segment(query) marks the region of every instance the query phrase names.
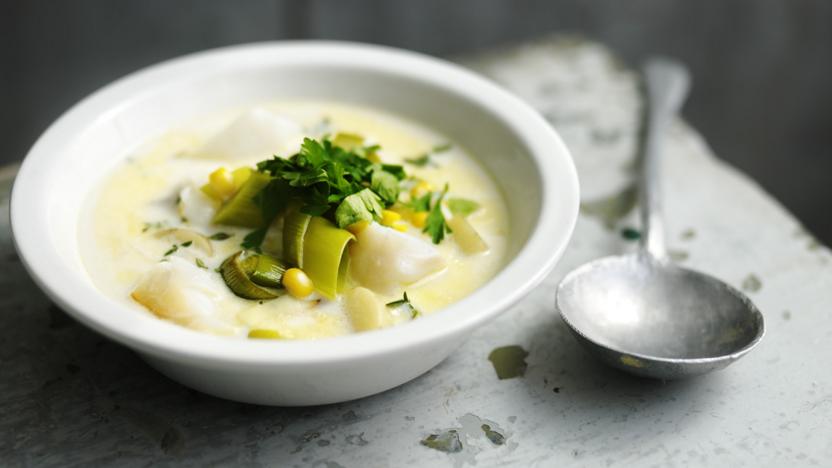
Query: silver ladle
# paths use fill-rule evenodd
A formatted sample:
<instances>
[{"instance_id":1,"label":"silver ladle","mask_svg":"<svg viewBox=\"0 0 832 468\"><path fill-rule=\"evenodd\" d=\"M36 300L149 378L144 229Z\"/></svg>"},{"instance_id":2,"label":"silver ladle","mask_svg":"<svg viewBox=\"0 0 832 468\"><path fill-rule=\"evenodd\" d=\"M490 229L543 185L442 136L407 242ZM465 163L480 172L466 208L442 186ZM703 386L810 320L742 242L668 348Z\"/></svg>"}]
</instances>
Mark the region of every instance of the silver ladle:
<instances>
[{"instance_id":1,"label":"silver ladle","mask_svg":"<svg viewBox=\"0 0 832 468\"><path fill-rule=\"evenodd\" d=\"M639 250L632 254L608 257L590 262L570 272L558 287L556 305L562 317L581 343L605 363L636 375L668 380L701 374L724 367L748 353L764 336L764 317L745 295L727 284L711 276L674 265L666 256L661 215L658 166L667 128L681 107L689 88L689 74L682 65L667 59L654 59L644 67L649 102L640 189L642 232Z\"/></svg>"}]
</instances>

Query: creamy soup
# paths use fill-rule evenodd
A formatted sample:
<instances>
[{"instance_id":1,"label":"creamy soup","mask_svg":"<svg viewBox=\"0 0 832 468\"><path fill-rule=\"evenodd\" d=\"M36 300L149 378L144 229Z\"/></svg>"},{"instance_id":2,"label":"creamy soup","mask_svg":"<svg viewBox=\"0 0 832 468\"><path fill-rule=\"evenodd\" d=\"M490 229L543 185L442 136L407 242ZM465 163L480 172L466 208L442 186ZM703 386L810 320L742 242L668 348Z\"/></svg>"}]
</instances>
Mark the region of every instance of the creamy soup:
<instances>
[{"instance_id":1,"label":"creamy soup","mask_svg":"<svg viewBox=\"0 0 832 468\"><path fill-rule=\"evenodd\" d=\"M297 339L329 337L387 327L431 313L465 297L492 277L502 264L508 232L506 208L495 183L464 149L435 130L381 111L337 103L304 101L270 103L209 116L180 126L144 145L107 177L90 197L81 234L83 260L94 283L105 293L163 319L203 332L252 338Z\"/></svg>"}]
</instances>

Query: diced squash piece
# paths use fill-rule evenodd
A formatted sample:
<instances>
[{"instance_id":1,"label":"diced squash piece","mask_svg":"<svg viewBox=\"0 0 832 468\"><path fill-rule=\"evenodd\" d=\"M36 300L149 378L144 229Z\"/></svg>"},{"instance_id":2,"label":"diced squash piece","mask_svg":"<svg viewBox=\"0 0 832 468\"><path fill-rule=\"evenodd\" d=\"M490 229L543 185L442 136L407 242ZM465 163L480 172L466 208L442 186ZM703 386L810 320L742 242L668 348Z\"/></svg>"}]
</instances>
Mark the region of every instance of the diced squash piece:
<instances>
[{"instance_id":1,"label":"diced squash piece","mask_svg":"<svg viewBox=\"0 0 832 468\"><path fill-rule=\"evenodd\" d=\"M376 296L373 292L366 288L362 287L356 287L345 293L344 298L345 309L355 330L358 331L364 331L376 329L383 325L385 316L387 313L385 306Z\"/></svg>"},{"instance_id":2,"label":"diced squash piece","mask_svg":"<svg viewBox=\"0 0 832 468\"><path fill-rule=\"evenodd\" d=\"M455 216L445 221L451 229L453 238L464 253L469 254L476 254L488 251L488 246L475 229L463 216Z\"/></svg>"},{"instance_id":3,"label":"diced squash piece","mask_svg":"<svg viewBox=\"0 0 832 468\"><path fill-rule=\"evenodd\" d=\"M271 178L269 175L258 172L252 172L250 176L235 194L227 201L222 206L215 215L212 221L217 224L221 224L253 228L261 227L264 222L262 215L262 209L254 200L260 191L270 182Z\"/></svg>"}]
</instances>

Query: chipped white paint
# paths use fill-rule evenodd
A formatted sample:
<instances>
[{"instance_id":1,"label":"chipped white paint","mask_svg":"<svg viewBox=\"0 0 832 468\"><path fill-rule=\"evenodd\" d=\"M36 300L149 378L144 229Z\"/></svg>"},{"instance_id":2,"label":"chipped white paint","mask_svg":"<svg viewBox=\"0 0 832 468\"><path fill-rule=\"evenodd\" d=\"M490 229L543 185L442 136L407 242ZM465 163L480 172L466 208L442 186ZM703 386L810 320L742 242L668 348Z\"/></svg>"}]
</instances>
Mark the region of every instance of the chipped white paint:
<instances>
[{"instance_id":1,"label":"chipped white paint","mask_svg":"<svg viewBox=\"0 0 832 468\"><path fill-rule=\"evenodd\" d=\"M759 290L749 293L766 317L769 333L758 349L726 370L694 380L668 383L639 380L598 365L579 347L553 311L555 285L566 272L587 260L635 247L618 234L621 226L638 227L632 212L610 231L597 218L581 215L571 247L547 281L505 315L480 330L449 359L423 377L384 394L350 403L314 408L281 409L242 405L197 394L163 378L125 349L105 341L54 310L27 277L12 252L3 215L0 240L0 364L0 458L8 465L85 465L208 464L329 467L514 465L519 466L791 466L832 464L832 369L825 358L832 350L832 253L812 240L786 211L746 177L717 160L695 132L679 121L674 129L665 167L666 210L669 247L686 256L685 264L719 276L738 287L753 273L761 282ZM579 41L547 40L465 61L519 93L555 123L576 157L585 200L604 198L630 184L639 101L634 75L617 65L603 46ZM526 377L499 381L487 356L493 348L517 343L529 351ZM463 452L448 454L420 445L422 438L450 429L460 431ZM476 426L483 420L506 438L503 445L493 444Z\"/></svg>"}]
</instances>

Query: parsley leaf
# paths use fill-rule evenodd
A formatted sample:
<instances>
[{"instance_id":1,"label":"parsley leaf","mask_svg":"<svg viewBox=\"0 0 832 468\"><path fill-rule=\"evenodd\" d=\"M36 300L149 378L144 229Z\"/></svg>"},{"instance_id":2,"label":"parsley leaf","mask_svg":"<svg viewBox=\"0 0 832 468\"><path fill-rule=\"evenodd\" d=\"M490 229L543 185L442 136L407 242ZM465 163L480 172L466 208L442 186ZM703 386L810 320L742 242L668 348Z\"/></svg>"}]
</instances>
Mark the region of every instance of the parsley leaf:
<instances>
[{"instance_id":1,"label":"parsley leaf","mask_svg":"<svg viewBox=\"0 0 832 468\"><path fill-rule=\"evenodd\" d=\"M475 201L463 198L451 198L447 200L447 205L450 211L455 215L466 217L476 211L480 208L480 204Z\"/></svg>"},{"instance_id":2,"label":"parsley leaf","mask_svg":"<svg viewBox=\"0 0 832 468\"><path fill-rule=\"evenodd\" d=\"M163 256L166 257L178 251L179 247L178 245L174 244L169 250L165 252Z\"/></svg>"},{"instance_id":3,"label":"parsley leaf","mask_svg":"<svg viewBox=\"0 0 832 468\"><path fill-rule=\"evenodd\" d=\"M369 189L365 189L357 193L350 195L343 200L336 210L335 214L336 224L341 228L345 227L360 221L372 221L380 218L383 208L381 205L381 198Z\"/></svg>"},{"instance_id":4,"label":"parsley leaf","mask_svg":"<svg viewBox=\"0 0 832 468\"><path fill-rule=\"evenodd\" d=\"M452 232L450 228L447 224L441 208L442 201L448 190L448 184L445 184L445 186L429 213L426 222L423 232L428 233L431 237L434 244L439 244L444 238L445 233L450 233Z\"/></svg>"},{"instance_id":5,"label":"parsley leaf","mask_svg":"<svg viewBox=\"0 0 832 468\"><path fill-rule=\"evenodd\" d=\"M208 239L220 241L226 240L231 237L233 237L229 234L224 232L217 232L208 237L210 238Z\"/></svg>"},{"instance_id":6,"label":"parsley leaf","mask_svg":"<svg viewBox=\"0 0 832 468\"><path fill-rule=\"evenodd\" d=\"M202 269L208 269L208 268L205 264L202 259L198 258L196 258L195 261L196 266Z\"/></svg>"},{"instance_id":7,"label":"parsley leaf","mask_svg":"<svg viewBox=\"0 0 832 468\"><path fill-rule=\"evenodd\" d=\"M283 212L290 203L297 203L303 213L315 216L324 216L342 227L357 221L379 219L382 208L397 203L399 195L399 181L406 177L403 167L398 165L375 164L367 157L377 150L378 146L360 147L349 149L335 145L328 139L316 140L305 138L298 153L288 158L275 157L257 163L257 170L273 178L253 199L262 211L264 226L247 235L242 244L244 248L253 249L259 247L272 220Z\"/></svg>"},{"instance_id":8,"label":"parsley leaf","mask_svg":"<svg viewBox=\"0 0 832 468\"><path fill-rule=\"evenodd\" d=\"M399 182L397 178L390 173L383 170L373 170L371 178L371 188L384 202L386 206L390 206L398 200L399 194Z\"/></svg>"},{"instance_id":9,"label":"parsley leaf","mask_svg":"<svg viewBox=\"0 0 832 468\"><path fill-rule=\"evenodd\" d=\"M429 153L425 153L421 155L413 158L405 158L404 161L409 164L419 167L425 167L432 163Z\"/></svg>"},{"instance_id":10,"label":"parsley leaf","mask_svg":"<svg viewBox=\"0 0 832 468\"><path fill-rule=\"evenodd\" d=\"M265 238L266 234L268 230L268 225L257 229L253 231L246 235L240 245L244 249L260 251L260 246Z\"/></svg>"},{"instance_id":11,"label":"parsley leaf","mask_svg":"<svg viewBox=\"0 0 832 468\"><path fill-rule=\"evenodd\" d=\"M404 161L409 164L419 167L425 167L429 165L434 166L439 166L432 160L432 156L444 152L448 151L453 147L449 142L444 144L436 145L428 152L412 158L405 158Z\"/></svg>"},{"instance_id":12,"label":"parsley leaf","mask_svg":"<svg viewBox=\"0 0 832 468\"><path fill-rule=\"evenodd\" d=\"M407 203L407 206L415 212L423 212L430 211L430 205L433 194L429 192L422 196L423 197L416 198Z\"/></svg>"}]
</instances>

